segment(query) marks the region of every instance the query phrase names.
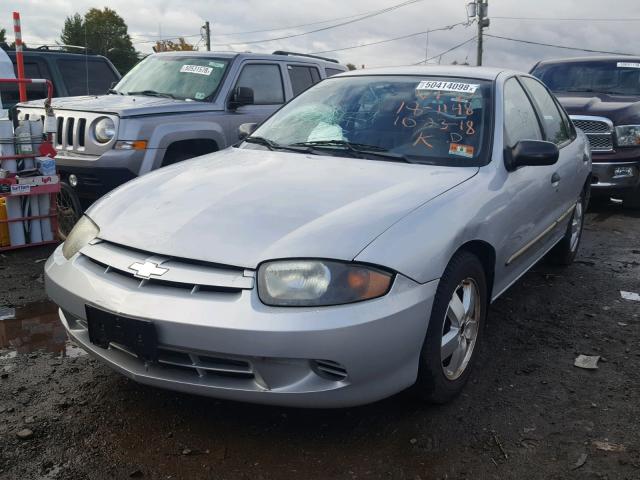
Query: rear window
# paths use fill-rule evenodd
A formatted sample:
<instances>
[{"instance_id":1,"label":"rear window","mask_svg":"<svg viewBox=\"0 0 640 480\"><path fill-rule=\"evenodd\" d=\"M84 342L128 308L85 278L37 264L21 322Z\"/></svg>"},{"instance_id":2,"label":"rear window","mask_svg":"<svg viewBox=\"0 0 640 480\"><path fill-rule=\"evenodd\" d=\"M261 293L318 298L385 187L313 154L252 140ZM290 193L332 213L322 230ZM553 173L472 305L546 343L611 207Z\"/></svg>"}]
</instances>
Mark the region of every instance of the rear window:
<instances>
[{"instance_id":1,"label":"rear window","mask_svg":"<svg viewBox=\"0 0 640 480\"><path fill-rule=\"evenodd\" d=\"M640 96L640 61L621 60L619 61L577 62L570 62L562 64L542 64L531 73L545 83L549 89L555 92L573 92L577 93L590 92L618 95Z\"/></svg>"},{"instance_id":2,"label":"rear window","mask_svg":"<svg viewBox=\"0 0 640 480\"><path fill-rule=\"evenodd\" d=\"M296 66L288 65L288 71L294 96L296 96L304 91L316 83L320 81L320 75L318 70L316 67L302 66Z\"/></svg>"},{"instance_id":3,"label":"rear window","mask_svg":"<svg viewBox=\"0 0 640 480\"><path fill-rule=\"evenodd\" d=\"M342 70L331 68L325 68L326 76L328 77L342 73L344 73L344 71Z\"/></svg>"},{"instance_id":4,"label":"rear window","mask_svg":"<svg viewBox=\"0 0 640 480\"><path fill-rule=\"evenodd\" d=\"M68 92L69 96L86 95L99 95L107 93L113 82L117 81L118 77L106 62L93 60L86 60L83 56L76 59L70 59L58 60L57 64Z\"/></svg>"}]
</instances>

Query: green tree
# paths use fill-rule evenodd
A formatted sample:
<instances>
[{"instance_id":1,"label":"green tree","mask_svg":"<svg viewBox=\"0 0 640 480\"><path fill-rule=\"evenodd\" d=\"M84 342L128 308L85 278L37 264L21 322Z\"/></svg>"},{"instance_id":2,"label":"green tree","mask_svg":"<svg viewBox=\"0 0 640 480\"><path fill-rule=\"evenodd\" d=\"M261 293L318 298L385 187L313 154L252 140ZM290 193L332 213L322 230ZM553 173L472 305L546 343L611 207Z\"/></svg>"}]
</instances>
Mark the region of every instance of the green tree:
<instances>
[{"instance_id":1,"label":"green tree","mask_svg":"<svg viewBox=\"0 0 640 480\"><path fill-rule=\"evenodd\" d=\"M2 28L0 30L0 43L2 43L6 42L6 29Z\"/></svg>"},{"instance_id":2,"label":"green tree","mask_svg":"<svg viewBox=\"0 0 640 480\"><path fill-rule=\"evenodd\" d=\"M347 63L346 66L349 69L347 70L353 71L351 70L356 70L357 68L354 64L350 63Z\"/></svg>"},{"instance_id":3,"label":"green tree","mask_svg":"<svg viewBox=\"0 0 640 480\"><path fill-rule=\"evenodd\" d=\"M157 41L155 46L153 48L154 52L175 51L196 51L197 49L194 45L187 42L182 37L178 39L178 42L174 42L170 40L163 40Z\"/></svg>"},{"instance_id":4,"label":"green tree","mask_svg":"<svg viewBox=\"0 0 640 480\"><path fill-rule=\"evenodd\" d=\"M83 17L78 13L66 18L60 38L62 44L69 45L84 46L91 52L106 56L123 75L138 61L138 55L133 46L129 35L127 26L123 19L112 9L106 7L102 9L92 8Z\"/></svg>"}]
</instances>

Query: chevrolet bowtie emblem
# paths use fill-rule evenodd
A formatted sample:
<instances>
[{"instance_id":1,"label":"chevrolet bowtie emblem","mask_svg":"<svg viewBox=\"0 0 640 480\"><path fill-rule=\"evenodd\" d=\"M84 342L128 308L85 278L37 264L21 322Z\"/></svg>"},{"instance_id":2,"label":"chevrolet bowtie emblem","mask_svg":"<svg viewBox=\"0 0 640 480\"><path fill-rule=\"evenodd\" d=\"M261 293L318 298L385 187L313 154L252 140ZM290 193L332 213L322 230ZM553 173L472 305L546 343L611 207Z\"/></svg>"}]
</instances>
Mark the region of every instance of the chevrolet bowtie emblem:
<instances>
[{"instance_id":1,"label":"chevrolet bowtie emblem","mask_svg":"<svg viewBox=\"0 0 640 480\"><path fill-rule=\"evenodd\" d=\"M148 279L152 276L161 276L166 273L169 269L160 267L155 263L147 261L142 263L137 262L130 265L129 269L136 271L135 276L141 278Z\"/></svg>"}]
</instances>

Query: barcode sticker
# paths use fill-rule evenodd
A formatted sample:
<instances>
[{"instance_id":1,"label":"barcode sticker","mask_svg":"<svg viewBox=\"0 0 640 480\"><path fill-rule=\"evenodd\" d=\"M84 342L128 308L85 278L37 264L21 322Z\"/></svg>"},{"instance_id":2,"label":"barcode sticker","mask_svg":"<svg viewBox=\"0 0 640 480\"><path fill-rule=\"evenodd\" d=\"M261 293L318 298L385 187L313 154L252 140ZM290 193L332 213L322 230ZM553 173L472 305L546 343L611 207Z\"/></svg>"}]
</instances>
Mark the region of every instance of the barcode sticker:
<instances>
[{"instance_id":1,"label":"barcode sticker","mask_svg":"<svg viewBox=\"0 0 640 480\"><path fill-rule=\"evenodd\" d=\"M640 63L634 62L617 62L617 67L622 68L639 68L640 70Z\"/></svg>"},{"instance_id":2,"label":"barcode sticker","mask_svg":"<svg viewBox=\"0 0 640 480\"><path fill-rule=\"evenodd\" d=\"M460 82L440 81L421 81L416 88L416 91L447 91L461 93L474 93L480 85L476 84L472 84Z\"/></svg>"},{"instance_id":3,"label":"barcode sticker","mask_svg":"<svg viewBox=\"0 0 640 480\"><path fill-rule=\"evenodd\" d=\"M204 66L192 65L183 65L180 70L181 73L191 73L205 75L210 75L213 70L213 68Z\"/></svg>"}]
</instances>

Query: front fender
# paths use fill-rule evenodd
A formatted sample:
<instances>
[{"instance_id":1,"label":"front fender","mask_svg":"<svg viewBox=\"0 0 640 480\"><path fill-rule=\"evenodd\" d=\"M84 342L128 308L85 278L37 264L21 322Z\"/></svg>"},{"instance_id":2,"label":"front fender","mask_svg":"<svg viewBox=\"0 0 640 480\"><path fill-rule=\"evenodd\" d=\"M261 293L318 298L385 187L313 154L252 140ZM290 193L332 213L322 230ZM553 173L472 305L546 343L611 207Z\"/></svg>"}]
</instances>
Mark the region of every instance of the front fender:
<instances>
[{"instance_id":1,"label":"front fender","mask_svg":"<svg viewBox=\"0 0 640 480\"><path fill-rule=\"evenodd\" d=\"M168 146L177 141L196 139L207 139L215 141L219 148L222 149L228 145L222 128L217 122L203 121L188 121L190 122L172 123L168 123L157 126L154 130L148 142L148 148L140 170L140 174L144 174L161 166L162 157L159 153L164 153Z\"/></svg>"}]
</instances>

